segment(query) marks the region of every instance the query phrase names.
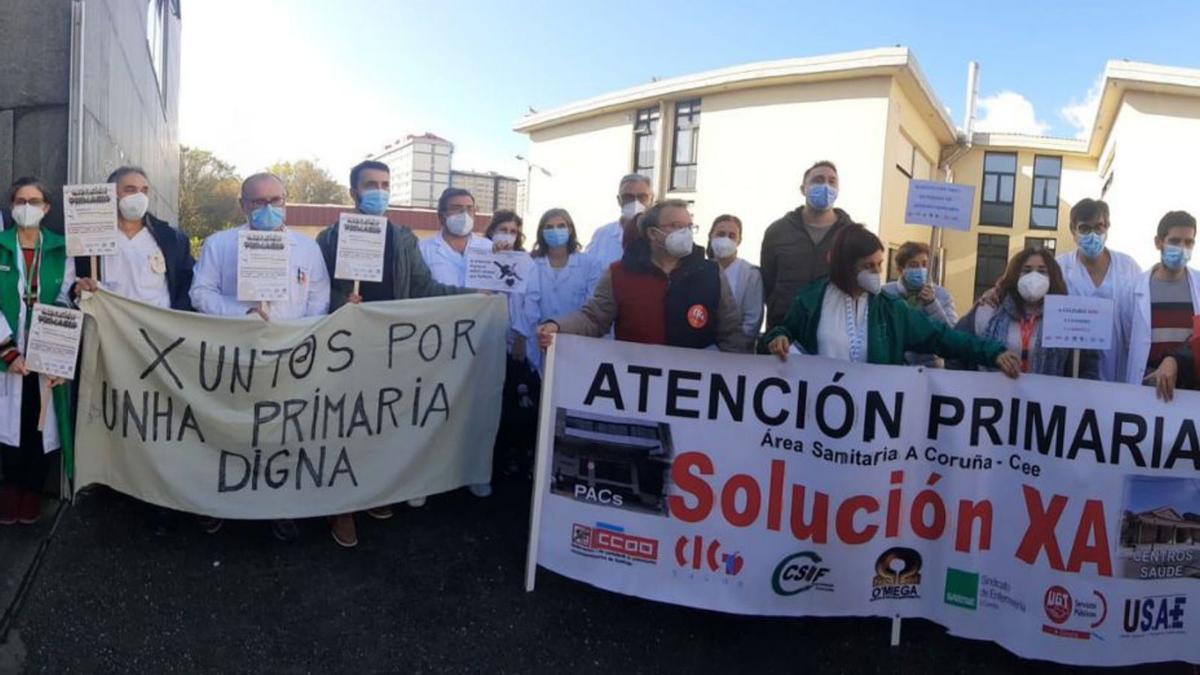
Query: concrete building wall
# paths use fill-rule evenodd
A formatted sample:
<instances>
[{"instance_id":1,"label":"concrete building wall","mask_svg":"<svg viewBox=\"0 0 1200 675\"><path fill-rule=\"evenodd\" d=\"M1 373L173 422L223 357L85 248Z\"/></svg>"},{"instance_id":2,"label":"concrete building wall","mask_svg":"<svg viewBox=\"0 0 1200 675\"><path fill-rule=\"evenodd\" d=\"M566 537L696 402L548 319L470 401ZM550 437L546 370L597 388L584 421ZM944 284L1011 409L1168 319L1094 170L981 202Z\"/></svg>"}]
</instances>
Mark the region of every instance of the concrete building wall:
<instances>
[{"instance_id":1,"label":"concrete building wall","mask_svg":"<svg viewBox=\"0 0 1200 675\"><path fill-rule=\"evenodd\" d=\"M412 137L400 145L387 149L371 158L388 164L391 175L391 204L397 206L409 206L425 208L436 208L437 198L450 184L450 167L453 145L448 141L426 137Z\"/></svg>"}]
</instances>

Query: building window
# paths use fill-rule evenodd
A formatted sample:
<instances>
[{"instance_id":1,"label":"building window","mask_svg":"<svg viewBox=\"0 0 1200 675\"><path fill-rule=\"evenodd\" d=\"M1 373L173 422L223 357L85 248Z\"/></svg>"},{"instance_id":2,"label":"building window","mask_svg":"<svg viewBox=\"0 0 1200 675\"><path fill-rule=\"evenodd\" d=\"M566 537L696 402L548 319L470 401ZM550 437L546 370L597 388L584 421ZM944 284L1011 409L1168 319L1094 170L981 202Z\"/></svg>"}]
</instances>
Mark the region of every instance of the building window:
<instances>
[{"instance_id":1,"label":"building window","mask_svg":"<svg viewBox=\"0 0 1200 675\"><path fill-rule=\"evenodd\" d=\"M1056 229L1058 222L1058 202L1062 165L1062 157L1040 156L1035 156L1034 162L1032 199L1030 223L1031 228L1046 229Z\"/></svg>"},{"instance_id":2,"label":"building window","mask_svg":"<svg viewBox=\"0 0 1200 675\"><path fill-rule=\"evenodd\" d=\"M1004 273L1008 262L1008 253L1009 237L1006 235L978 234L976 269L974 288L974 299L978 300L987 290L991 289Z\"/></svg>"},{"instance_id":3,"label":"building window","mask_svg":"<svg viewBox=\"0 0 1200 675\"><path fill-rule=\"evenodd\" d=\"M671 190L691 191L695 189L696 181L698 141L700 126L700 113L701 101L697 100L677 102L675 109L675 129L674 133Z\"/></svg>"},{"instance_id":4,"label":"building window","mask_svg":"<svg viewBox=\"0 0 1200 675\"><path fill-rule=\"evenodd\" d=\"M900 275L896 268L895 257L899 250L897 246L889 245L887 253L885 278L887 282L890 282L898 280Z\"/></svg>"},{"instance_id":5,"label":"building window","mask_svg":"<svg viewBox=\"0 0 1200 675\"><path fill-rule=\"evenodd\" d=\"M1025 237L1025 249L1035 249L1042 248L1052 253L1056 253L1057 239L1052 237Z\"/></svg>"},{"instance_id":6,"label":"building window","mask_svg":"<svg viewBox=\"0 0 1200 675\"><path fill-rule=\"evenodd\" d=\"M634 128L634 172L649 177L654 184L655 172L655 162L660 114L659 107L637 110Z\"/></svg>"},{"instance_id":7,"label":"building window","mask_svg":"<svg viewBox=\"0 0 1200 675\"><path fill-rule=\"evenodd\" d=\"M1106 196L1112 185L1114 176L1114 172L1110 172L1103 185L1101 192L1101 200Z\"/></svg>"},{"instance_id":8,"label":"building window","mask_svg":"<svg viewBox=\"0 0 1200 675\"><path fill-rule=\"evenodd\" d=\"M985 152L980 218L980 224L1011 227L1013 220L1013 209L1017 163L1017 155L1013 153L997 153Z\"/></svg>"},{"instance_id":9,"label":"building window","mask_svg":"<svg viewBox=\"0 0 1200 675\"><path fill-rule=\"evenodd\" d=\"M168 0L150 0L147 4L147 18L146 33L151 62L159 87L160 92L165 98L166 88L166 35Z\"/></svg>"}]
</instances>

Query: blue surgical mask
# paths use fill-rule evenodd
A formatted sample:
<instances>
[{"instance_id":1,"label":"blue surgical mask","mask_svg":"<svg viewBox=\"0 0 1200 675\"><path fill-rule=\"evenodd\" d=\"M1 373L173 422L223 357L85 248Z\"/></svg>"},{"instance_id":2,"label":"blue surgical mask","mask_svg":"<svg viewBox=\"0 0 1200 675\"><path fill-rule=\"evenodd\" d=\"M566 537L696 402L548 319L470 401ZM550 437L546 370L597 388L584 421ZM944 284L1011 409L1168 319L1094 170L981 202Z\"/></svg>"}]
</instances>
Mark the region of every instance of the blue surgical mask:
<instances>
[{"instance_id":1,"label":"blue surgical mask","mask_svg":"<svg viewBox=\"0 0 1200 675\"><path fill-rule=\"evenodd\" d=\"M1192 250L1178 246L1168 244L1163 246L1161 253L1161 260L1163 265L1168 269L1173 271L1181 269L1186 266L1190 259Z\"/></svg>"},{"instance_id":2,"label":"blue surgical mask","mask_svg":"<svg viewBox=\"0 0 1200 675\"><path fill-rule=\"evenodd\" d=\"M811 186L807 189L805 194L808 206L817 210L825 210L833 207L837 197L837 189L831 185L825 184L816 184Z\"/></svg>"},{"instance_id":3,"label":"blue surgical mask","mask_svg":"<svg viewBox=\"0 0 1200 675\"><path fill-rule=\"evenodd\" d=\"M284 224L285 214L285 208L271 205L266 205L251 212L249 219L249 223L252 229L262 231L269 231L277 229Z\"/></svg>"},{"instance_id":4,"label":"blue surgical mask","mask_svg":"<svg viewBox=\"0 0 1200 675\"><path fill-rule=\"evenodd\" d=\"M568 245L570 237L570 231L566 228L548 228L543 230L543 238L548 247L559 247Z\"/></svg>"},{"instance_id":5,"label":"blue surgical mask","mask_svg":"<svg viewBox=\"0 0 1200 675\"><path fill-rule=\"evenodd\" d=\"M389 191L382 189L371 189L360 192L359 208L364 214L377 216L384 215L387 210L390 197Z\"/></svg>"},{"instance_id":6,"label":"blue surgical mask","mask_svg":"<svg viewBox=\"0 0 1200 675\"><path fill-rule=\"evenodd\" d=\"M928 278L928 268L920 267L915 268L906 268L903 272L903 280L906 287L911 290L917 290L921 289L926 285Z\"/></svg>"},{"instance_id":7,"label":"blue surgical mask","mask_svg":"<svg viewBox=\"0 0 1200 675\"><path fill-rule=\"evenodd\" d=\"M1095 258L1099 256L1105 247L1106 240L1106 236L1093 232L1079 236L1078 242L1078 246L1085 256L1089 258Z\"/></svg>"}]
</instances>

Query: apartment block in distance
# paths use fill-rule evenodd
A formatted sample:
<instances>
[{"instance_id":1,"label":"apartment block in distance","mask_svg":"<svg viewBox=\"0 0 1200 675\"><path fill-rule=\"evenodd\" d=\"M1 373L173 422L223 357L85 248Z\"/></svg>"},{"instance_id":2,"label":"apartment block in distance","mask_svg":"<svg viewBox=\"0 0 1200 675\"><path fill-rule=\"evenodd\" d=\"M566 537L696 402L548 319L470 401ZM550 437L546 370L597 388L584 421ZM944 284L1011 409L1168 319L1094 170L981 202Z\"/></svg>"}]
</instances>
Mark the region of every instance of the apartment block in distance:
<instances>
[{"instance_id":1,"label":"apartment block in distance","mask_svg":"<svg viewBox=\"0 0 1200 675\"><path fill-rule=\"evenodd\" d=\"M451 170L450 186L464 188L471 192L476 202L478 213L493 213L499 210L509 210L516 211L519 205L518 196L519 180L493 172L481 172Z\"/></svg>"},{"instance_id":2,"label":"apartment block in distance","mask_svg":"<svg viewBox=\"0 0 1200 675\"><path fill-rule=\"evenodd\" d=\"M450 186L451 161L454 147L451 142L434 134L425 133L420 135L410 135L385 146L383 150L369 158L389 165L391 175L391 205L402 207L436 208L438 198L445 189Z\"/></svg>"}]
</instances>

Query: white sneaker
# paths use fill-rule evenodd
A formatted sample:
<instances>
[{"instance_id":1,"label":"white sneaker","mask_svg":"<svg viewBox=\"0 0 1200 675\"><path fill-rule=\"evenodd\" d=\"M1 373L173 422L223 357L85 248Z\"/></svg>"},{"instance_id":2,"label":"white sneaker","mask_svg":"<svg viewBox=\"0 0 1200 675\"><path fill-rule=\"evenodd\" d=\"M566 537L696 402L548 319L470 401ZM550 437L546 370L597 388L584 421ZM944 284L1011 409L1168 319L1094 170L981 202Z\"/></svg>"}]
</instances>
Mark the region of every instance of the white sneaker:
<instances>
[{"instance_id":1,"label":"white sneaker","mask_svg":"<svg viewBox=\"0 0 1200 675\"><path fill-rule=\"evenodd\" d=\"M421 497L408 500L407 503L410 507L418 508L424 506L426 502L426 497Z\"/></svg>"},{"instance_id":2,"label":"white sneaker","mask_svg":"<svg viewBox=\"0 0 1200 675\"><path fill-rule=\"evenodd\" d=\"M475 496L481 498L489 497L492 493L492 488L490 483L482 483L478 484L473 484L469 486L470 492Z\"/></svg>"}]
</instances>

